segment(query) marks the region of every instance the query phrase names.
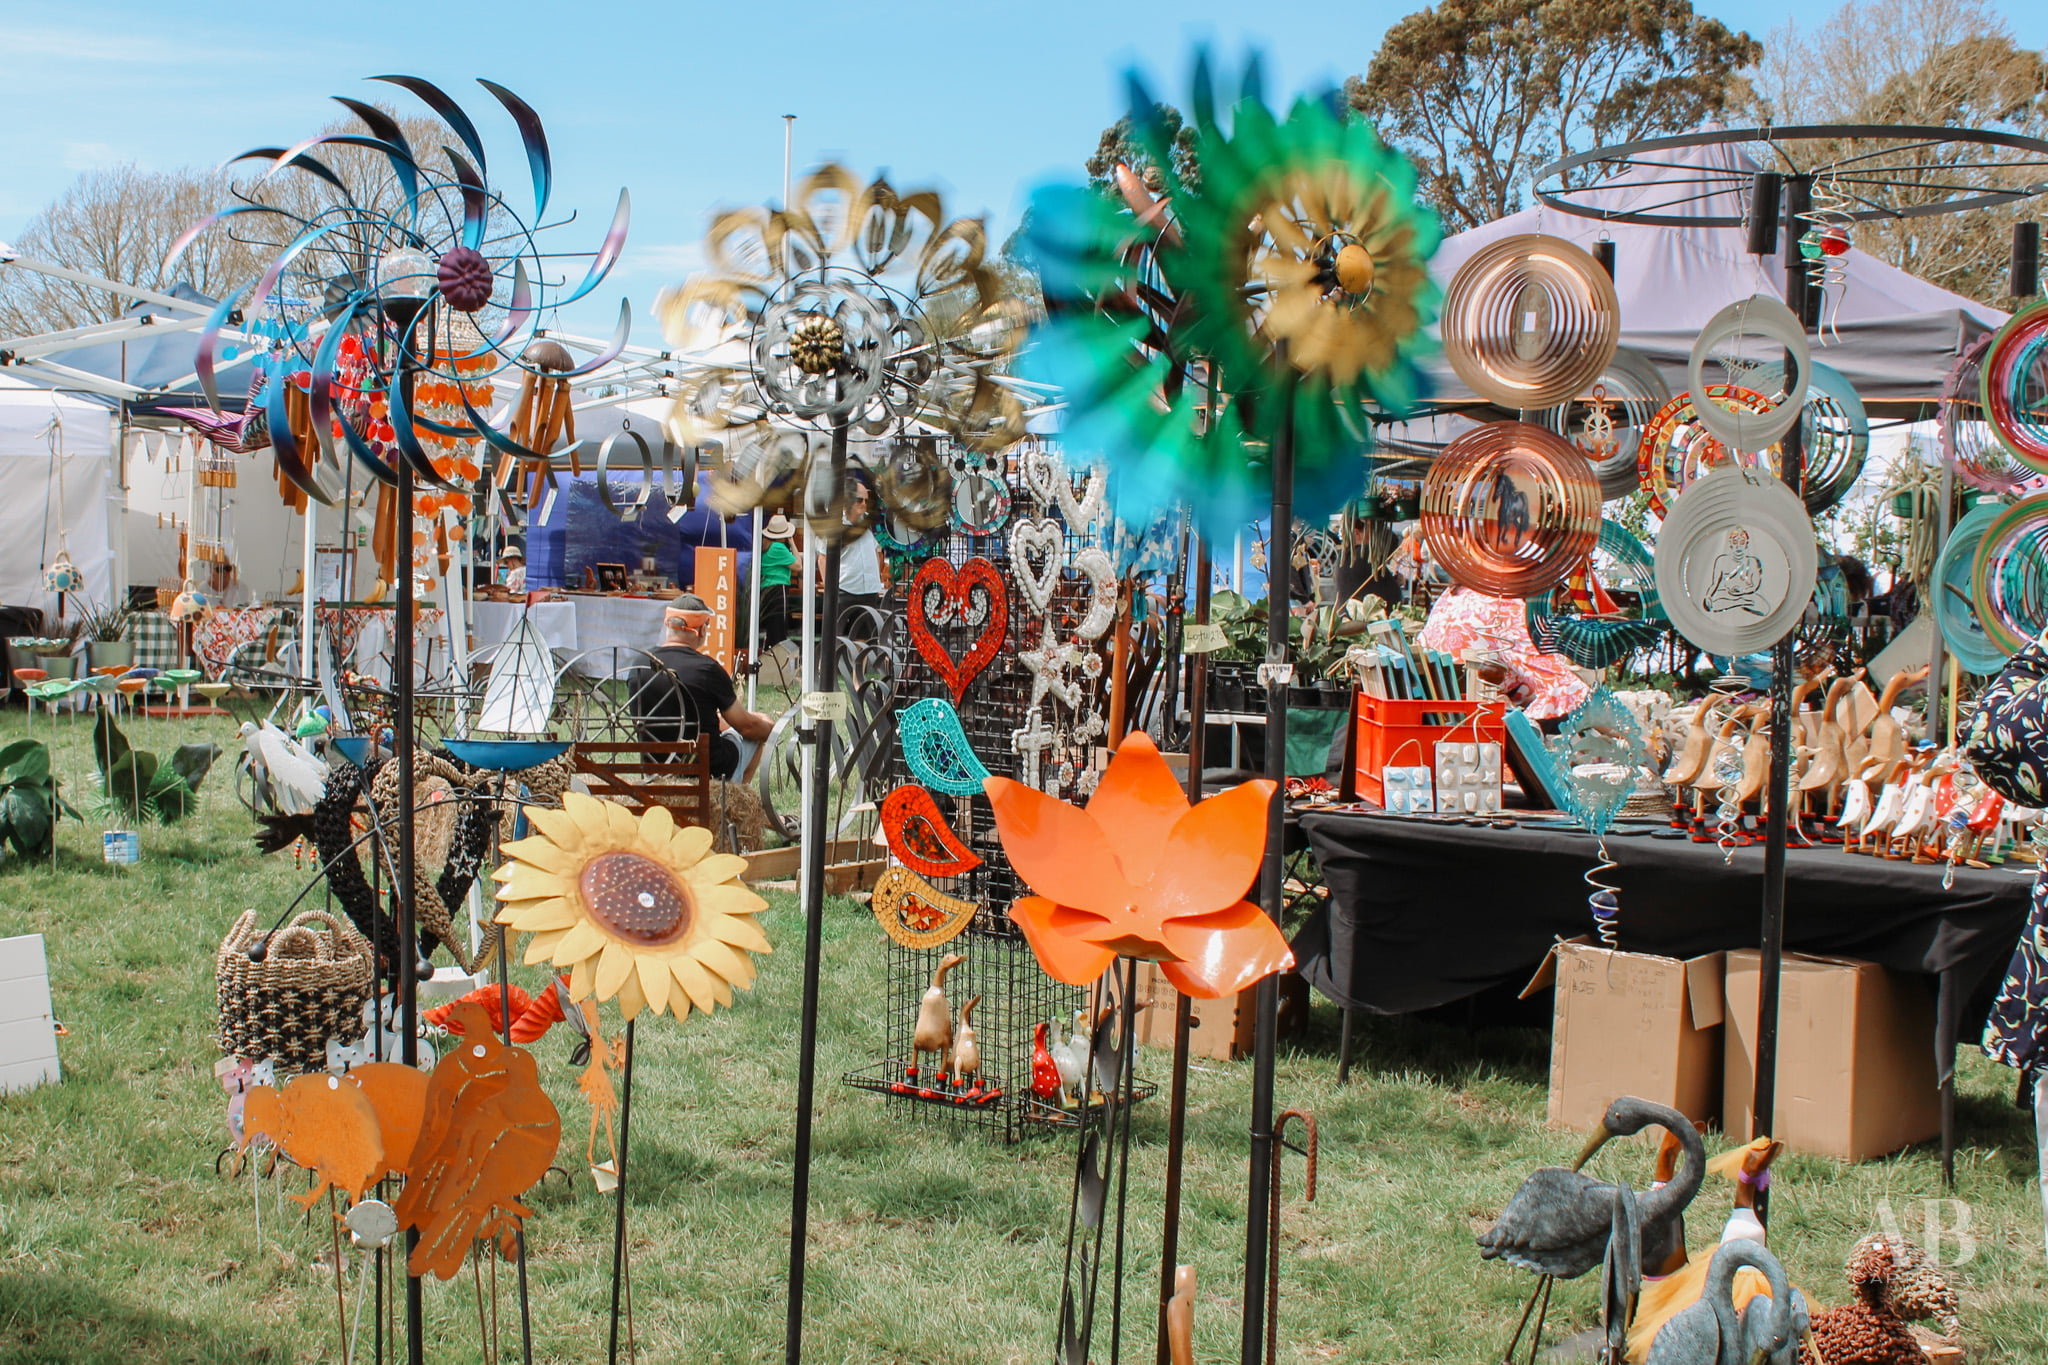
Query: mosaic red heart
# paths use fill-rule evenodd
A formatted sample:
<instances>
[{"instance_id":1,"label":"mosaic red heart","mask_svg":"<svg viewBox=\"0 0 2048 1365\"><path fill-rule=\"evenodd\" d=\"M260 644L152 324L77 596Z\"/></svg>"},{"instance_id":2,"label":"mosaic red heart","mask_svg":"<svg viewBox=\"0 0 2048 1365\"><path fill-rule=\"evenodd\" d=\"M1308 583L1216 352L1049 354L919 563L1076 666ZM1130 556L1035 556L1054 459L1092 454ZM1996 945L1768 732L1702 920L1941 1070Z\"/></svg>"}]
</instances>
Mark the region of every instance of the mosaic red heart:
<instances>
[{"instance_id":1,"label":"mosaic red heart","mask_svg":"<svg viewBox=\"0 0 2048 1365\"><path fill-rule=\"evenodd\" d=\"M960 875L981 864L982 859L968 848L950 827L931 794L922 787L907 783L888 794L882 801L880 811L882 827L891 852L907 866L927 876L945 877Z\"/></svg>"},{"instance_id":2,"label":"mosaic red heart","mask_svg":"<svg viewBox=\"0 0 2048 1365\"><path fill-rule=\"evenodd\" d=\"M950 691L956 703L1001 650L1007 636L1008 610L1004 580L994 564L983 558L969 559L956 570L947 560L934 558L922 565L912 581L909 604L909 624L912 641L923 659ZM982 609L981 625L963 656L956 660L935 632L938 625L970 624L970 613L978 594Z\"/></svg>"}]
</instances>

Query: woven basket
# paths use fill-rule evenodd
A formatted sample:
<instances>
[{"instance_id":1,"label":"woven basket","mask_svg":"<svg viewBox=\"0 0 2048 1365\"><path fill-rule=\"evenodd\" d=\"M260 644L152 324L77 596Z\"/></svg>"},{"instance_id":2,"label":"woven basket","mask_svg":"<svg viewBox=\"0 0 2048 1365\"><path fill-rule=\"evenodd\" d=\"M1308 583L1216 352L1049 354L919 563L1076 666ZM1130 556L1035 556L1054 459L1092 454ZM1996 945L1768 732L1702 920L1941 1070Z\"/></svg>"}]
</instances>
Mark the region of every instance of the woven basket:
<instances>
[{"instance_id":1,"label":"woven basket","mask_svg":"<svg viewBox=\"0 0 2048 1365\"><path fill-rule=\"evenodd\" d=\"M350 923L318 909L304 912L272 936L263 962L250 961L246 950L262 939L266 927L253 909L241 914L216 954L219 1045L223 1053L272 1062L279 1076L324 1070L329 1038L352 1042L365 1031L364 1010L374 983L370 945Z\"/></svg>"}]
</instances>

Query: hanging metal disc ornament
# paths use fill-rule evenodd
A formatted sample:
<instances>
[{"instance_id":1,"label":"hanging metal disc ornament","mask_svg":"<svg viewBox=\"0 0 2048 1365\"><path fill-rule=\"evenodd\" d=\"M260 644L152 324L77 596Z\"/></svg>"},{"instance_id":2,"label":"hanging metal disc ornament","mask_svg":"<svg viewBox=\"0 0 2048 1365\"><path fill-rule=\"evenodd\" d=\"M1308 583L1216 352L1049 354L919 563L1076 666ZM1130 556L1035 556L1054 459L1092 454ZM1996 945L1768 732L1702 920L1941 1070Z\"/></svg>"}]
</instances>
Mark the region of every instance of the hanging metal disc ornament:
<instances>
[{"instance_id":1,"label":"hanging metal disc ornament","mask_svg":"<svg viewBox=\"0 0 2048 1365\"><path fill-rule=\"evenodd\" d=\"M1847 378L1831 366L1813 360L1801 423L1804 443L1803 496L1809 512L1816 515L1836 505L1850 491L1862 471L1869 446L1869 420L1864 405ZM1759 368L1748 377L1757 390L1783 398L1783 364L1773 363Z\"/></svg>"},{"instance_id":2,"label":"hanging metal disc ornament","mask_svg":"<svg viewBox=\"0 0 2048 1365\"><path fill-rule=\"evenodd\" d=\"M1980 398L1983 412L2002 445L2030 469L2048 473L2048 299L2015 313L1996 333L1984 357L1980 374Z\"/></svg>"},{"instance_id":3,"label":"hanging metal disc ornament","mask_svg":"<svg viewBox=\"0 0 2048 1365\"><path fill-rule=\"evenodd\" d=\"M894 442L873 469L876 491L893 531L929 532L944 526L953 514L953 463L941 455L936 440L907 439Z\"/></svg>"},{"instance_id":4,"label":"hanging metal disc ornament","mask_svg":"<svg viewBox=\"0 0 2048 1365\"><path fill-rule=\"evenodd\" d=\"M1710 434L1737 451L1761 451L1779 440L1796 420L1812 375L1810 347L1804 325L1781 301L1764 295L1755 295L1722 308L1695 339L1688 366L1688 389L1692 393L1712 392L1704 370L1709 360L1728 353L1730 342L1738 346L1756 340L1776 342L1768 358L1789 356L1797 378L1785 392L1798 395L1797 403L1787 398L1768 403L1760 411L1710 402L1699 407L1697 416ZM1767 357L1760 351L1747 359L1761 364Z\"/></svg>"},{"instance_id":5,"label":"hanging metal disc ornament","mask_svg":"<svg viewBox=\"0 0 2048 1365\"><path fill-rule=\"evenodd\" d=\"M1645 425L1670 401L1671 393L1660 372L1646 356L1625 346L1617 349L1590 389L1544 412L1542 421L1554 431L1574 441L1592 462L1605 500L1628 496L1639 488L1638 454Z\"/></svg>"},{"instance_id":6,"label":"hanging metal disc ornament","mask_svg":"<svg viewBox=\"0 0 2048 1365\"><path fill-rule=\"evenodd\" d=\"M1430 552L1456 584L1498 597L1527 597L1554 586L1584 562L1598 540L1602 497L1592 468L1578 448L1546 429L1521 422L1499 422L1482 427L1454 441L1434 462L1421 493L1420 525Z\"/></svg>"},{"instance_id":7,"label":"hanging metal disc ornament","mask_svg":"<svg viewBox=\"0 0 2048 1365\"><path fill-rule=\"evenodd\" d=\"M2015 456L1987 421L1983 404L1982 363L1997 334L1987 332L1961 354L1946 378L1938 410L1938 427L1942 456L1965 482L1984 491L2000 495L2017 494L2039 474Z\"/></svg>"},{"instance_id":8,"label":"hanging metal disc ornament","mask_svg":"<svg viewBox=\"0 0 2048 1365\"><path fill-rule=\"evenodd\" d=\"M1812 523L1799 498L1776 479L1762 472L1725 464L1704 474L1678 498L1660 532L1654 561L1659 599L1674 627L1691 643L1711 654L1740 656L1770 647L1795 629L1814 593L1819 553Z\"/></svg>"},{"instance_id":9,"label":"hanging metal disc ornament","mask_svg":"<svg viewBox=\"0 0 2048 1365\"><path fill-rule=\"evenodd\" d=\"M2048 493L2000 509L1983 533L1975 552L1972 577L1973 603L1979 623L1991 644L2009 654L2018 652L2048 624Z\"/></svg>"},{"instance_id":10,"label":"hanging metal disc ornament","mask_svg":"<svg viewBox=\"0 0 2048 1365\"><path fill-rule=\"evenodd\" d=\"M1768 463L1774 472L1781 453L1776 445L1763 453L1735 451L1707 432L1691 393L1677 395L1651 418L1642 433L1638 451L1639 482L1653 512L1665 517L1674 498L1709 468L1733 464L1756 466ZM1711 385L1706 391L1714 406L1737 405L1760 411L1769 401L1752 390L1730 385Z\"/></svg>"},{"instance_id":11,"label":"hanging metal disc ornament","mask_svg":"<svg viewBox=\"0 0 2048 1365\"><path fill-rule=\"evenodd\" d=\"M2004 504L1985 502L1973 507L1953 528L1939 555L1932 576L1934 618L1945 643L1964 670L1982 677L2002 670L2011 653L1994 642L1979 618L1973 589L1979 551L1987 532L2006 509Z\"/></svg>"},{"instance_id":12,"label":"hanging metal disc ornament","mask_svg":"<svg viewBox=\"0 0 2048 1365\"><path fill-rule=\"evenodd\" d=\"M1611 280L1590 254L1566 240L1539 234L1517 234L1487 245L1465 262L1452 277L1442 312L1441 333L1445 354L1455 372L1477 395L1513 410L1550 408L1587 391L1614 357L1619 337L1619 303Z\"/></svg>"}]
</instances>

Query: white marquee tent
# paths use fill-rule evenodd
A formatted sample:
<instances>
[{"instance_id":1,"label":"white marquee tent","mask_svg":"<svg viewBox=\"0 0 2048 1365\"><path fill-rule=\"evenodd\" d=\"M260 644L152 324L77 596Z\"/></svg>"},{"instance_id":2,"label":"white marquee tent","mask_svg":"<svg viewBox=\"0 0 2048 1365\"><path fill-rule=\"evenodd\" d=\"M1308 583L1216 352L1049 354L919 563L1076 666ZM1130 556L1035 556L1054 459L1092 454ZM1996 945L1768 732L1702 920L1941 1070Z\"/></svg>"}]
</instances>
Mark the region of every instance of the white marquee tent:
<instances>
[{"instance_id":1,"label":"white marquee tent","mask_svg":"<svg viewBox=\"0 0 2048 1365\"><path fill-rule=\"evenodd\" d=\"M119 480L115 465L115 416L107 406L20 382L0 373L0 603L38 608L54 616L57 596L42 589L43 569L65 551L85 576L84 597L101 602L117 596L114 585L125 580L119 547Z\"/></svg>"}]
</instances>

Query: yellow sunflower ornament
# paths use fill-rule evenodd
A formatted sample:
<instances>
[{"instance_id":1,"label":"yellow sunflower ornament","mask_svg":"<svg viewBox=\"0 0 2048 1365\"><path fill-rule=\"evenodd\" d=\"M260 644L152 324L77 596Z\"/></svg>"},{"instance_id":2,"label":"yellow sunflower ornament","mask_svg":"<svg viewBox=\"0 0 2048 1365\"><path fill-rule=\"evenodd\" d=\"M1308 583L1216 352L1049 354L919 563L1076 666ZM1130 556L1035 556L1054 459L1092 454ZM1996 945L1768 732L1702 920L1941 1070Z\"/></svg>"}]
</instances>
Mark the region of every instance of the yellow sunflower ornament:
<instances>
[{"instance_id":1,"label":"yellow sunflower ornament","mask_svg":"<svg viewBox=\"0 0 2048 1365\"><path fill-rule=\"evenodd\" d=\"M697 826L678 827L665 809L654 805L638 816L620 805L573 792L564 795L562 810L529 807L527 815L538 833L505 846L508 859L496 872L499 923L533 935L523 958L529 966L549 962L569 972L572 999L616 1000L628 1021L645 1008L685 1016L692 1007L705 1013L733 1003L733 989L749 987L756 971L748 954L772 951L754 918L767 903L736 880L746 864L739 856L712 852L713 834Z\"/></svg>"}]
</instances>

